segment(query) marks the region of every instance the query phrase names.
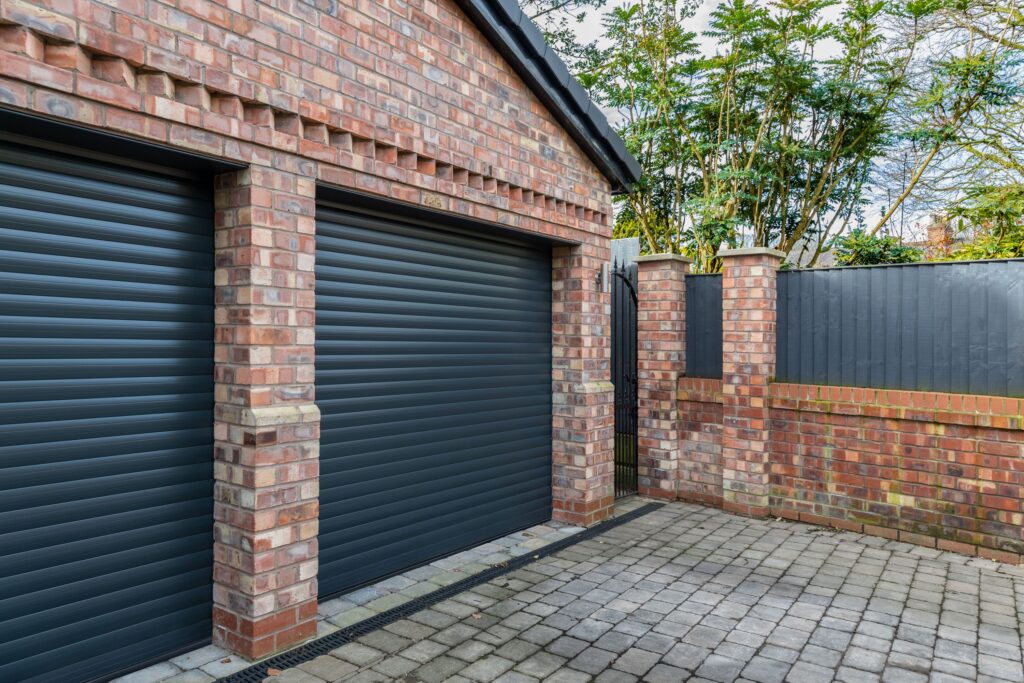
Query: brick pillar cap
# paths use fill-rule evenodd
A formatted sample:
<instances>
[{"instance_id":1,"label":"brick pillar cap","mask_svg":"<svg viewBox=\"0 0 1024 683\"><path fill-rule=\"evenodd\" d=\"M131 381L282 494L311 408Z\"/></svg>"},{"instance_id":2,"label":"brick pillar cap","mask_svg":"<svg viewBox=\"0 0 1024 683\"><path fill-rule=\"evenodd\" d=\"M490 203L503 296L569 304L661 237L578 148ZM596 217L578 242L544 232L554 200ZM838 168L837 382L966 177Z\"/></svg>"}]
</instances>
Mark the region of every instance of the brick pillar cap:
<instances>
[{"instance_id":1,"label":"brick pillar cap","mask_svg":"<svg viewBox=\"0 0 1024 683\"><path fill-rule=\"evenodd\" d=\"M765 247L727 248L723 246L718 251L717 256L723 258L745 256L755 256L759 255L775 257L779 259L785 258L786 254L781 251Z\"/></svg>"},{"instance_id":2,"label":"brick pillar cap","mask_svg":"<svg viewBox=\"0 0 1024 683\"><path fill-rule=\"evenodd\" d=\"M640 255L635 259L637 263L646 262L672 261L684 263L692 264L693 260L683 255L670 253L659 253L659 254Z\"/></svg>"}]
</instances>

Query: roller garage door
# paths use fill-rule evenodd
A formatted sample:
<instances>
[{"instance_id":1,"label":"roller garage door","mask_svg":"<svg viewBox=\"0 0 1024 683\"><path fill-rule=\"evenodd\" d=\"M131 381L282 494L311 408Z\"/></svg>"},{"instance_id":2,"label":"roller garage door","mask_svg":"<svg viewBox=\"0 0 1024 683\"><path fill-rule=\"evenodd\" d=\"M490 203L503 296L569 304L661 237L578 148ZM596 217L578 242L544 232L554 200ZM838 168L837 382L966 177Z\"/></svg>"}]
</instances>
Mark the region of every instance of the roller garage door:
<instances>
[{"instance_id":1,"label":"roller garage door","mask_svg":"<svg viewBox=\"0 0 1024 683\"><path fill-rule=\"evenodd\" d=\"M0 141L0 681L82 681L102 677L210 641L212 601L212 404L213 277L211 184L150 168L146 170Z\"/></svg>"},{"instance_id":2,"label":"roller garage door","mask_svg":"<svg viewBox=\"0 0 1024 683\"><path fill-rule=\"evenodd\" d=\"M321 414L320 595L334 594L551 518L551 321L550 246L495 235L492 229L465 230L405 221L392 216L356 214L323 203L317 208L316 391Z\"/></svg>"}]
</instances>

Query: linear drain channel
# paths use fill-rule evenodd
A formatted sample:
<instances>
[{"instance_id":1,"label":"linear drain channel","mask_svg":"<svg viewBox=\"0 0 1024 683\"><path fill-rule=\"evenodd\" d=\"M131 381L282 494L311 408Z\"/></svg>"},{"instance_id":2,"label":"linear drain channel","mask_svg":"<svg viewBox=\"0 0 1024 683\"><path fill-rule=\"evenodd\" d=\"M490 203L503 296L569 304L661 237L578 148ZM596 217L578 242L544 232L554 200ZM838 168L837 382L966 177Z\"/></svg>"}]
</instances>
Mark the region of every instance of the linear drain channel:
<instances>
[{"instance_id":1,"label":"linear drain channel","mask_svg":"<svg viewBox=\"0 0 1024 683\"><path fill-rule=\"evenodd\" d=\"M595 537L608 530L629 522L663 507L661 503L648 503L634 510L550 544L533 552L514 558L502 565L495 566L395 607L281 654L270 658L219 680L223 683L262 683L270 668L281 670L291 668L325 654L376 630L460 593L526 566L540 558L551 555L581 542Z\"/></svg>"}]
</instances>

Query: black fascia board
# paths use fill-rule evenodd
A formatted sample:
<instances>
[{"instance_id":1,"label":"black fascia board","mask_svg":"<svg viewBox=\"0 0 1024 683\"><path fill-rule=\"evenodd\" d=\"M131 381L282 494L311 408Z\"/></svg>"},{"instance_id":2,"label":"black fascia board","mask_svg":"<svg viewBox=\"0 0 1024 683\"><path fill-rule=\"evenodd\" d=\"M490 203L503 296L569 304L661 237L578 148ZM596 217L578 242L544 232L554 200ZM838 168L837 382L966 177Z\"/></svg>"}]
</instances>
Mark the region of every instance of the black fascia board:
<instances>
[{"instance_id":1,"label":"black fascia board","mask_svg":"<svg viewBox=\"0 0 1024 683\"><path fill-rule=\"evenodd\" d=\"M547 45L541 32L519 7L516 0L455 0L508 62L611 183L614 194L625 193L639 178L642 169L597 106L570 74L558 55Z\"/></svg>"}]
</instances>

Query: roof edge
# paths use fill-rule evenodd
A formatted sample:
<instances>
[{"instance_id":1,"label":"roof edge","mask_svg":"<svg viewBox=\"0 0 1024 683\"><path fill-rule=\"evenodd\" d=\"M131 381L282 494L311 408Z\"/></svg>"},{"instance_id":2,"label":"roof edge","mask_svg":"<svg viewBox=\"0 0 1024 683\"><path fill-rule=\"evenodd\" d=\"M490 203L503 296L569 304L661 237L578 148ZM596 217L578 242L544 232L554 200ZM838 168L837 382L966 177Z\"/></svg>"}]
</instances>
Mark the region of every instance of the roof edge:
<instances>
[{"instance_id":1,"label":"roof edge","mask_svg":"<svg viewBox=\"0 0 1024 683\"><path fill-rule=\"evenodd\" d=\"M569 72L565 64L546 43L540 30L520 8L516 0L455 0L483 34L487 37L607 179L611 182L613 194L622 194L640 178L641 167L609 124L603 113Z\"/></svg>"}]
</instances>

